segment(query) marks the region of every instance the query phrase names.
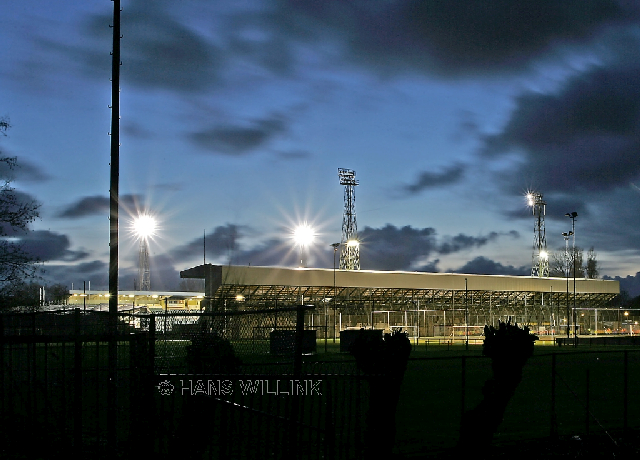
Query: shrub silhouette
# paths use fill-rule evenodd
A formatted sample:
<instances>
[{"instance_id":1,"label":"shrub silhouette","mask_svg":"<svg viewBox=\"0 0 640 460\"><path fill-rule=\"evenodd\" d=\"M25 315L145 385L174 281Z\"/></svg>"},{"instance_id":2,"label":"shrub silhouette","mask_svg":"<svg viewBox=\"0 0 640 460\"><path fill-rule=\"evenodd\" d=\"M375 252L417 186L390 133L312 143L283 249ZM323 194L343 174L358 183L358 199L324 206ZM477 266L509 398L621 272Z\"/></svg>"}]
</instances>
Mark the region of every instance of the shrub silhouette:
<instances>
[{"instance_id":1,"label":"shrub silhouette","mask_svg":"<svg viewBox=\"0 0 640 460\"><path fill-rule=\"evenodd\" d=\"M487 455L487 449L491 444L494 435L503 419L507 406L522 378L522 370L528 359L533 354L534 344L538 337L530 333L527 327L521 328L516 324L500 322L497 329L491 326L485 326L484 333L483 355L491 358L492 377L486 381L483 387L483 400L474 408L465 412L461 424L459 447L463 452L471 453L472 448L475 455L480 451L482 455Z\"/></svg>"},{"instance_id":2,"label":"shrub silhouette","mask_svg":"<svg viewBox=\"0 0 640 460\"><path fill-rule=\"evenodd\" d=\"M193 337L191 345L186 346L186 361L188 372L192 374L232 374L238 372L241 362L237 356L230 342L226 339L212 333L201 332Z\"/></svg>"},{"instance_id":3,"label":"shrub silhouette","mask_svg":"<svg viewBox=\"0 0 640 460\"><path fill-rule=\"evenodd\" d=\"M395 416L400 394L400 390L411 349L411 343L406 333L395 331L391 334L385 334L383 338L375 337L363 330L351 346L350 351L355 358L359 369L366 374L370 391L370 402L366 419L367 423L365 438L365 456L375 458L387 458L391 455L395 439L396 427Z\"/></svg>"},{"instance_id":4,"label":"shrub silhouette","mask_svg":"<svg viewBox=\"0 0 640 460\"><path fill-rule=\"evenodd\" d=\"M218 397L214 395L188 393L183 397L181 418L169 443L169 451L170 457L189 459L202 459L210 441L217 417L225 417L225 404L217 401ZM186 361L188 374L185 378L206 382L208 378L222 378L226 375L237 374L240 370L241 361L236 355L230 342L214 333L202 331L192 338L192 343L186 347Z\"/></svg>"}]
</instances>

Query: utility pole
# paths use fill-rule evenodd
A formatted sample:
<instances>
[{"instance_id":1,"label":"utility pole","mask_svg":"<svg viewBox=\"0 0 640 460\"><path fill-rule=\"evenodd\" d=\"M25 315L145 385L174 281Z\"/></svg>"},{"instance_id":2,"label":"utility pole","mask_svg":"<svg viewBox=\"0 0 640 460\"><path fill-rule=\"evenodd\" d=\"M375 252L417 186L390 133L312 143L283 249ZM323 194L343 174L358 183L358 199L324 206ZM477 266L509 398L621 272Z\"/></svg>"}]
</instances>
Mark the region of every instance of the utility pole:
<instances>
[{"instance_id":1,"label":"utility pole","mask_svg":"<svg viewBox=\"0 0 640 460\"><path fill-rule=\"evenodd\" d=\"M117 393L116 384L117 352L116 345L118 302L118 253L119 207L119 129L120 107L119 93L120 69L120 40L121 36L120 23L120 15L121 11L120 0L113 0L114 4L113 17L112 82L111 119L110 199L110 237L109 244L110 248L109 271L109 310L108 373L107 396L107 450L110 457L116 456L116 427Z\"/></svg>"}]
</instances>

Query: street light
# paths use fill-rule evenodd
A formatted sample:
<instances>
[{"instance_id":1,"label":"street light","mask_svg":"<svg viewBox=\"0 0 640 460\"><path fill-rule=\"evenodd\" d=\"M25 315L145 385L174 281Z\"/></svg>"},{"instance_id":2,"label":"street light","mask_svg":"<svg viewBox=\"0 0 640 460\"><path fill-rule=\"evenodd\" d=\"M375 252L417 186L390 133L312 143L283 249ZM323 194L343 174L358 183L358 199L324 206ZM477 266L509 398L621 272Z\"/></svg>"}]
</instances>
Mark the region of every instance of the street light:
<instances>
[{"instance_id":1,"label":"street light","mask_svg":"<svg viewBox=\"0 0 640 460\"><path fill-rule=\"evenodd\" d=\"M566 300L567 320L570 316L569 307L569 285L568 281L569 277L569 258L568 241L569 237L573 235L573 231L568 232L563 232L562 235L565 240L565 266L566 288ZM570 326L571 325L567 324L567 339L569 339L570 330Z\"/></svg>"},{"instance_id":2,"label":"street light","mask_svg":"<svg viewBox=\"0 0 640 460\"><path fill-rule=\"evenodd\" d=\"M577 327L576 308L576 269L575 236L575 220L579 213L575 212L566 213L565 216L569 217L572 221L572 226L573 244L572 253L573 275L573 307L574 329L574 345L577 345Z\"/></svg>"}]
</instances>

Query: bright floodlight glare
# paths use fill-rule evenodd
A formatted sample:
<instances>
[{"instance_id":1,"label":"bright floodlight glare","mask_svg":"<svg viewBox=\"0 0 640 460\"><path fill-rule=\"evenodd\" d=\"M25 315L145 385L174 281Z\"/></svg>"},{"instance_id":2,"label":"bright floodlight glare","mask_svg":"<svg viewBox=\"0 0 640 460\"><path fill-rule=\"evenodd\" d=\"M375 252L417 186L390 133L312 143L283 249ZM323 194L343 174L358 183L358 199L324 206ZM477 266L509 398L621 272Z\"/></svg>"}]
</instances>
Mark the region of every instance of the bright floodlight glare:
<instances>
[{"instance_id":1,"label":"bright floodlight glare","mask_svg":"<svg viewBox=\"0 0 640 460\"><path fill-rule=\"evenodd\" d=\"M352 239L347 241L347 246L354 247L359 246L359 241L354 239Z\"/></svg>"},{"instance_id":2,"label":"bright floodlight glare","mask_svg":"<svg viewBox=\"0 0 640 460\"><path fill-rule=\"evenodd\" d=\"M297 245L303 247L308 245L312 243L314 239L315 235L315 231L309 225L305 223L305 224L297 226L294 231L293 237Z\"/></svg>"},{"instance_id":3,"label":"bright floodlight glare","mask_svg":"<svg viewBox=\"0 0 640 460\"><path fill-rule=\"evenodd\" d=\"M142 239L145 239L155 234L156 226L156 220L152 216L144 214L137 217L134 221L134 230L137 236Z\"/></svg>"},{"instance_id":4,"label":"bright floodlight glare","mask_svg":"<svg viewBox=\"0 0 640 460\"><path fill-rule=\"evenodd\" d=\"M526 196L527 203L529 206L533 206L535 204L534 195L531 193L527 193Z\"/></svg>"},{"instance_id":5,"label":"bright floodlight glare","mask_svg":"<svg viewBox=\"0 0 640 460\"><path fill-rule=\"evenodd\" d=\"M547 260L548 258L548 253L546 251L542 250L540 253L540 258L544 260Z\"/></svg>"}]
</instances>

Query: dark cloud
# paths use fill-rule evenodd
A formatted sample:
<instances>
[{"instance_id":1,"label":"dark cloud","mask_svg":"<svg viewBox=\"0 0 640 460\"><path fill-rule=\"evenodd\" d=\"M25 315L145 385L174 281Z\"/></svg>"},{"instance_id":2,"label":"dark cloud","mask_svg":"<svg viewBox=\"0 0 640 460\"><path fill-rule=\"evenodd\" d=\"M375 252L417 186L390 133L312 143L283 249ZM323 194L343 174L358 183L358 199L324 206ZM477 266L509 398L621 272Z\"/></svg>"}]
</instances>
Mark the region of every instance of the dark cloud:
<instances>
[{"instance_id":1,"label":"dark cloud","mask_svg":"<svg viewBox=\"0 0 640 460\"><path fill-rule=\"evenodd\" d=\"M90 197L85 197L68 206L56 216L60 218L77 218L94 215L105 214L109 213L109 196L92 196Z\"/></svg>"},{"instance_id":2,"label":"dark cloud","mask_svg":"<svg viewBox=\"0 0 640 460\"><path fill-rule=\"evenodd\" d=\"M515 153L521 155L523 160L515 173L511 171L503 180L511 190L521 189L523 183L532 181L546 193L563 193L579 191L601 192L610 190L640 177L640 119L640 94L637 90L640 84L640 69L605 69L601 68L569 81L564 90L556 94L525 94L518 99L516 108L502 133L486 137L483 152L485 159L495 159L507 154Z\"/></svg>"},{"instance_id":3,"label":"dark cloud","mask_svg":"<svg viewBox=\"0 0 640 460\"><path fill-rule=\"evenodd\" d=\"M44 264L39 271L39 275L49 284L64 284L70 289L83 289L83 282L86 283L86 289L97 290L108 290L109 286L108 274L109 270L108 263L96 260L74 264ZM179 291L180 276L178 271L174 268L174 262L165 256L150 256L150 282L152 290L165 291ZM139 285L137 267L128 268L120 267L118 281L120 290L135 290Z\"/></svg>"},{"instance_id":4,"label":"dark cloud","mask_svg":"<svg viewBox=\"0 0 640 460\"><path fill-rule=\"evenodd\" d=\"M58 260L56 261L75 262L80 261L88 256L87 251L74 251L70 250L70 242L67 236L48 231L38 230L28 232L21 237L21 243L24 250L39 260L44 262Z\"/></svg>"},{"instance_id":5,"label":"dark cloud","mask_svg":"<svg viewBox=\"0 0 640 460\"><path fill-rule=\"evenodd\" d=\"M616 280L620 282L620 292L626 291L631 298L635 297L640 296L640 272L636 272L635 276L629 275L625 277L616 276L616 277L603 276L603 279L608 280Z\"/></svg>"},{"instance_id":6,"label":"dark cloud","mask_svg":"<svg viewBox=\"0 0 640 460\"><path fill-rule=\"evenodd\" d=\"M414 262L427 257L437 249L436 230L432 228L414 228L410 226L398 227L388 224L381 228L366 227L358 233L361 241L360 257L362 269L381 270L409 270Z\"/></svg>"},{"instance_id":7,"label":"dark cloud","mask_svg":"<svg viewBox=\"0 0 640 460\"><path fill-rule=\"evenodd\" d=\"M468 262L460 268L451 271L455 273L460 273L486 275L500 275L523 276L530 275L531 268L526 266L516 267L510 265L506 266L482 256L479 256Z\"/></svg>"},{"instance_id":8,"label":"dark cloud","mask_svg":"<svg viewBox=\"0 0 640 460\"><path fill-rule=\"evenodd\" d=\"M123 133L129 136L140 139L148 139L152 137L153 133L139 123L132 121L128 121L121 124L121 128Z\"/></svg>"},{"instance_id":9,"label":"dark cloud","mask_svg":"<svg viewBox=\"0 0 640 460\"><path fill-rule=\"evenodd\" d=\"M123 64L121 70L123 82L142 87L191 92L206 90L217 82L220 68L224 60L223 56L216 47L195 31L182 24L177 15L171 13L164 4L135 1L129 4L121 15L123 37L121 41L122 59ZM98 52L96 48L68 48L68 53L82 60L88 72L104 75L110 67L111 61L105 58L103 51ZM112 22L112 15L100 15L92 18L87 25L86 33L92 39L103 45L101 50L110 49L109 44L113 31L109 26Z\"/></svg>"},{"instance_id":10,"label":"dark cloud","mask_svg":"<svg viewBox=\"0 0 640 460\"><path fill-rule=\"evenodd\" d=\"M440 272L438 265L440 263L440 259L436 259L430 262L428 263L420 266L415 270L421 272L436 273Z\"/></svg>"},{"instance_id":11,"label":"dark cloud","mask_svg":"<svg viewBox=\"0 0 640 460\"><path fill-rule=\"evenodd\" d=\"M108 290L108 264L101 261L95 260L70 265L48 264L44 264L39 271L39 275L44 279L47 284L61 284L65 285L70 289L81 289L83 288L83 282L87 282L86 288L94 290Z\"/></svg>"},{"instance_id":12,"label":"dark cloud","mask_svg":"<svg viewBox=\"0 0 640 460\"><path fill-rule=\"evenodd\" d=\"M197 238L186 244L175 248L170 253L171 257L178 260L189 259L199 257L204 257L209 260L216 259L222 256L230 256L240 249L238 240L252 231L248 227L232 224L215 227L212 232L205 233L204 238ZM206 253L202 252L206 250Z\"/></svg>"},{"instance_id":13,"label":"dark cloud","mask_svg":"<svg viewBox=\"0 0 640 460\"><path fill-rule=\"evenodd\" d=\"M464 176L465 167L459 164L448 167L440 173L437 173L424 171L419 174L417 179L414 183L405 185L401 187L401 191L407 194L418 194L426 189L450 185L460 182Z\"/></svg>"},{"instance_id":14,"label":"dark cloud","mask_svg":"<svg viewBox=\"0 0 640 460\"><path fill-rule=\"evenodd\" d=\"M16 163L13 167L5 161L0 161L0 180L6 180L26 182L42 182L50 179L50 176L38 167L31 163L27 160L19 158L16 158Z\"/></svg>"},{"instance_id":15,"label":"dark cloud","mask_svg":"<svg viewBox=\"0 0 640 460\"><path fill-rule=\"evenodd\" d=\"M437 238L436 230L432 228L414 228L407 226L401 228L388 224L384 227L376 229L369 227L358 233L362 243L360 251L362 268L376 270L413 270L437 272L439 259L420 265L422 260L428 259L431 255L447 255L481 247L504 236L515 238L519 237L518 232L514 231L503 233L492 232L485 236L470 236L462 234Z\"/></svg>"},{"instance_id":16,"label":"dark cloud","mask_svg":"<svg viewBox=\"0 0 640 460\"><path fill-rule=\"evenodd\" d=\"M242 60L254 63L275 75L282 76L289 76L294 73L296 64L295 47L296 42L309 38L309 30L292 15L284 11L278 12L269 8L263 8L262 10L253 12L243 11L238 14L231 14L224 25L224 34L228 47L227 52Z\"/></svg>"},{"instance_id":17,"label":"dark cloud","mask_svg":"<svg viewBox=\"0 0 640 460\"><path fill-rule=\"evenodd\" d=\"M640 237L640 215L636 211L640 203L640 195L634 185L640 178L640 94L640 73L637 64L627 68L622 63L612 67L601 67L567 81L562 90L554 94L532 93L526 94L517 99L517 106L502 132L485 138L480 161L512 165L496 175L492 180L507 195L522 194L527 184L536 191L542 192L547 203L546 215L549 220L566 220L565 213L576 211L579 215L577 223L582 246L596 246L597 250L637 250L637 242ZM529 215L523 201L523 207L506 213L512 216L523 217ZM570 228L567 221L562 231Z\"/></svg>"},{"instance_id":18,"label":"dark cloud","mask_svg":"<svg viewBox=\"0 0 640 460\"><path fill-rule=\"evenodd\" d=\"M97 215L109 215L110 205L110 200L108 196L96 195L82 198L71 204L57 214L56 217L61 218L69 218L73 219ZM143 203L143 196L127 194L119 196L119 201L122 208L132 214L134 214L134 210L138 209L142 209L140 204Z\"/></svg>"},{"instance_id":19,"label":"dark cloud","mask_svg":"<svg viewBox=\"0 0 640 460\"><path fill-rule=\"evenodd\" d=\"M312 19L322 30L330 31L331 37L349 47L349 59L390 72L413 69L446 75L492 72L523 68L533 59L548 51L558 43L574 43L590 39L605 26L614 23L626 23L633 11L624 8L615 0L502 0L467 2L446 1L392 0L384 2L327 0L320 2L312 0L282 0L281 4L283 13L290 15L294 12L301 16L301 21Z\"/></svg>"},{"instance_id":20,"label":"dark cloud","mask_svg":"<svg viewBox=\"0 0 640 460\"><path fill-rule=\"evenodd\" d=\"M495 241L501 236L508 235L514 238L518 238L520 233L514 231L506 233L490 232L488 235L484 236L475 237L467 235L461 234L451 237L445 237L443 243L439 244L438 251L439 253L444 255L457 252L464 250L483 246L490 242Z\"/></svg>"},{"instance_id":21,"label":"dark cloud","mask_svg":"<svg viewBox=\"0 0 640 460\"><path fill-rule=\"evenodd\" d=\"M235 156L246 154L267 143L277 135L286 131L286 126L284 120L279 116L272 117L253 121L247 126L217 126L201 131L192 133L188 136L191 141L200 147L215 153Z\"/></svg>"}]
</instances>

